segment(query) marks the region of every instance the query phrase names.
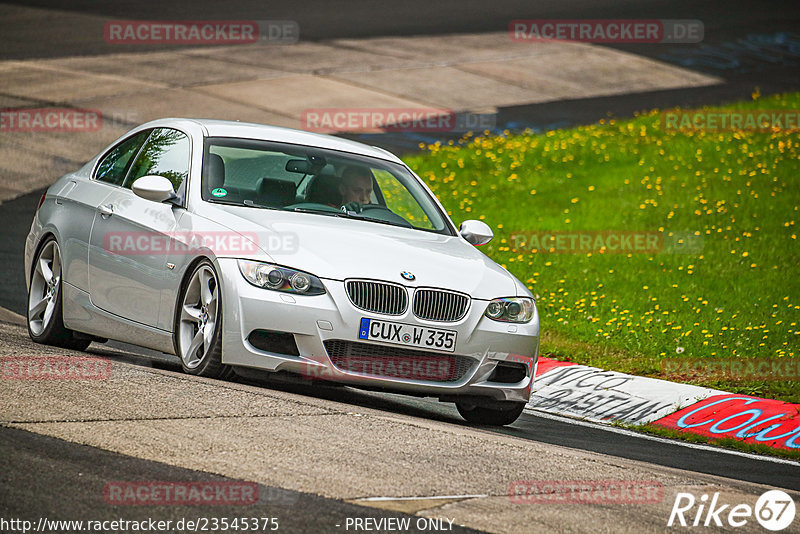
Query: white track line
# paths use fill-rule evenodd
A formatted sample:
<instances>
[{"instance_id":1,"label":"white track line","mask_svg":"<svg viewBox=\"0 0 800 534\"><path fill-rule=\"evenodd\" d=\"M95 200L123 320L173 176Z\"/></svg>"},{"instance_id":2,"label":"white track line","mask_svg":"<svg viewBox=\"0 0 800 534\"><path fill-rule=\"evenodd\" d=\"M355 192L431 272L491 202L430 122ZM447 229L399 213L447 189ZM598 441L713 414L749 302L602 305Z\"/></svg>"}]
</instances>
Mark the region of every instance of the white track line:
<instances>
[{"instance_id":1,"label":"white track line","mask_svg":"<svg viewBox=\"0 0 800 534\"><path fill-rule=\"evenodd\" d=\"M528 408L524 412L535 416L576 425L594 428L633 437L695 449L743 457L751 459L795 466L800 466L800 462L781 458L753 454L735 450L687 442L675 439L667 439L617 427L566 417L551 414Z\"/></svg>"},{"instance_id":2,"label":"white track line","mask_svg":"<svg viewBox=\"0 0 800 534\"><path fill-rule=\"evenodd\" d=\"M473 495L460 495L438 496L403 497L371 497L356 499L354 501L368 501L372 502L387 501L402 501L425 500L448 499L457 499L480 498L489 497L485 494L475 494Z\"/></svg>"}]
</instances>

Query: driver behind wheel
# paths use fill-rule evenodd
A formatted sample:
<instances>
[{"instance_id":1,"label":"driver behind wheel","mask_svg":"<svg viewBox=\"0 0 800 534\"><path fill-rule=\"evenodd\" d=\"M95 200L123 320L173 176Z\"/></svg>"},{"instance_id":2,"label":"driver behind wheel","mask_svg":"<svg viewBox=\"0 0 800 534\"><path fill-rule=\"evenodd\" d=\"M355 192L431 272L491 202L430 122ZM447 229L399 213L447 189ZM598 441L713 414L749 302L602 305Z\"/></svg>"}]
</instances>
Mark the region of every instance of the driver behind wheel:
<instances>
[{"instance_id":1,"label":"driver behind wheel","mask_svg":"<svg viewBox=\"0 0 800 534\"><path fill-rule=\"evenodd\" d=\"M342 181L340 182L339 189L342 196L342 203L346 206L356 203L357 205L370 204L373 190L373 184L374 178L371 170L367 167L354 165L350 165L343 170L342 175Z\"/></svg>"}]
</instances>

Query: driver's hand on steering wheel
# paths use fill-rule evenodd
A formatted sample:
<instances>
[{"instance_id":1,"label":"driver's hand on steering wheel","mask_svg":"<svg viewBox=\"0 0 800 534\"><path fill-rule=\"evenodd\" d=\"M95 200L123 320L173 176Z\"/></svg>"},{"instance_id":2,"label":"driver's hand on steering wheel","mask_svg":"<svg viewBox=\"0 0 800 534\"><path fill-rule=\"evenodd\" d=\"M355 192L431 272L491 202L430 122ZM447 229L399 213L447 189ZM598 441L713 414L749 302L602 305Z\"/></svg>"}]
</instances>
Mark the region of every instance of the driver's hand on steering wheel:
<instances>
[{"instance_id":1,"label":"driver's hand on steering wheel","mask_svg":"<svg viewBox=\"0 0 800 534\"><path fill-rule=\"evenodd\" d=\"M362 204L356 201L352 201L342 206L342 210L346 212L350 212L361 213L362 209Z\"/></svg>"}]
</instances>

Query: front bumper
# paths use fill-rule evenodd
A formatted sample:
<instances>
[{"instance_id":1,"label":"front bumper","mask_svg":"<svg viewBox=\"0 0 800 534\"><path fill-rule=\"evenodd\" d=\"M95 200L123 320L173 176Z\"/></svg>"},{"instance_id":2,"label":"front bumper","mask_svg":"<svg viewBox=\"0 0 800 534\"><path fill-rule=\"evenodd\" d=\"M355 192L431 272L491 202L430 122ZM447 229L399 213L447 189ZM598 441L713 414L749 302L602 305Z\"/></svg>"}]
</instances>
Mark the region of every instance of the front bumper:
<instances>
[{"instance_id":1,"label":"front bumper","mask_svg":"<svg viewBox=\"0 0 800 534\"><path fill-rule=\"evenodd\" d=\"M439 322L422 320L414 316L409 305L404 315L390 317L357 309L348 299L343 281L323 280L327 293L319 296L298 296L263 289L250 285L240 273L235 259L222 258L217 260L223 298L223 363L272 371L284 371L345 384L356 387L375 388L417 395L439 397L479 397L502 401L527 402L531 393L538 355L539 328L537 312L527 324L512 324L493 321L483 315L488 302L472 300L466 316L457 322ZM405 347L361 340L358 335L361 318L390 321L424 327L457 331L457 339L454 353L424 350L425 354L451 355L472 360L468 371L454 379L444 380L420 379L414 376L375 376L335 366L324 342L333 340L370 345L385 354L387 349L396 348L398 353L407 353ZM259 350L247 340L253 330L292 333L299 352L297 356ZM498 382L496 368L501 361L525 366L524 378L514 383Z\"/></svg>"}]
</instances>

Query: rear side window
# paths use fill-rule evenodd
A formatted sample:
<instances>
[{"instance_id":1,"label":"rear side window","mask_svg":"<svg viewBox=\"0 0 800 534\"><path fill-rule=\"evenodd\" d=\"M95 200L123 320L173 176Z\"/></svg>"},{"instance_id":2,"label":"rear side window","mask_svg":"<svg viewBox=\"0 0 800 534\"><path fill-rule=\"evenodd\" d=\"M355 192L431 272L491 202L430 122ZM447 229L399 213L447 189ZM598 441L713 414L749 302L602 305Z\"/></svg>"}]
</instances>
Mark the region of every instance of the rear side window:
<instances>
[{"instance_id":1,"label":"rear side window","mask_svg":"<svg viewBox=\"0 0 800 534\"><path fill-rule=\"evenodd\" d=\"M147 130L138 133L118 144L113 148L103 157L98 166L95 176L96 179L109 183L120 186L122 185L131 162L141 146L150 134L151 130Z\"/></svg>"},{"instance_id":2,"label":"rear side window","mask_svg":"<svg viewBox=\"0 0 800 534\"><path fill-rule=\"evenodd\" d=\"M165 177L172 182L175 191L178 192L189 173L191 149L189 138L186 134L177 130L168 128L160 128L153 130L132 166L124 183L124 187L129 188L136 179L148 175L156 175Z\"/></svg>"}]
</instances>

